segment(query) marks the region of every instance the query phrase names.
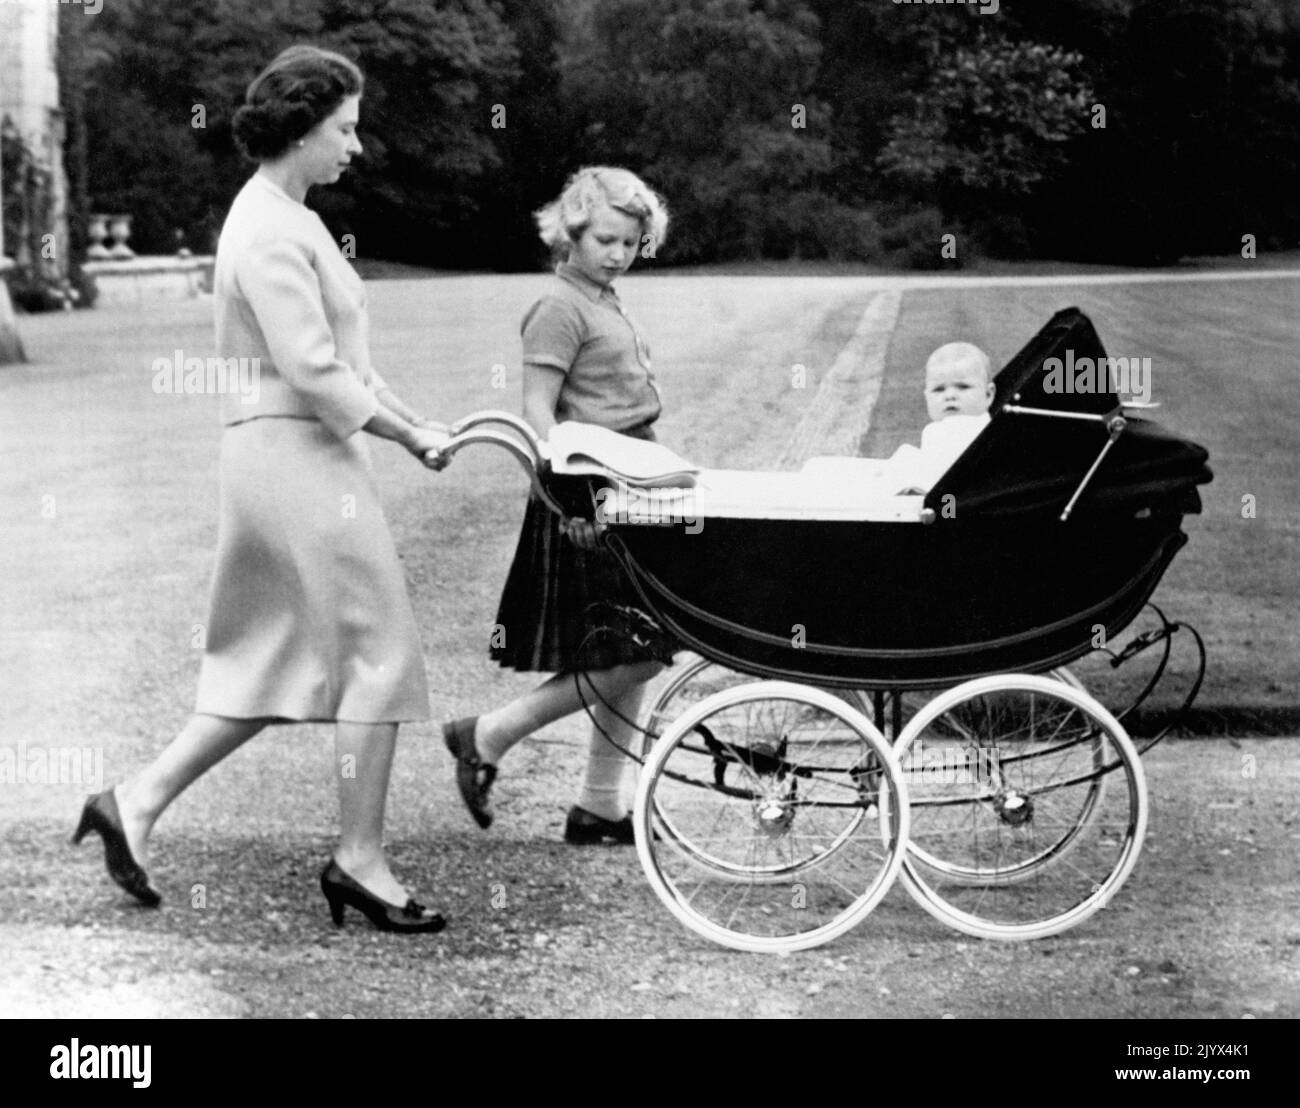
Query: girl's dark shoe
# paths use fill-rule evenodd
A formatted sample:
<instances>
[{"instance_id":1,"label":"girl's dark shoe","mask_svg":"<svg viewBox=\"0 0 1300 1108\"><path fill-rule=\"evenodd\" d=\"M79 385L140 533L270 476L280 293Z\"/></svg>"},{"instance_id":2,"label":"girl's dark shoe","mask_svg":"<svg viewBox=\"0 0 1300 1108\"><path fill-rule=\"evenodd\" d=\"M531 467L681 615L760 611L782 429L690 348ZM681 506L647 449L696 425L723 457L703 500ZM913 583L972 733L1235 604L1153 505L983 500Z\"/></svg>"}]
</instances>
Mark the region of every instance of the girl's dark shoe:
<instances>
[{"instance_id":1,"label":"girl's dark shoe","mask_svg":"<svg viewBox=\"0 0 1300 1108\"><path fill-rule=\"evenodd\" d=\"M442 915L424 907L412 898L400 907L382 900L370 893L338 866L332 858L321 874L320 885L329 905L331 916L336 926L342 927L345 906L361 911L379 931L405 933L431 933L443 930L446 922Z\"/></svg>"},{"instance_id":2,"label":"girl's dark shoe","mask_svg":"<svg viewBox=\"0 0 1300 1108\"><path fill-rule=\"evenodd\" d=\"M162 897L150 884L147 874L132 855L125 835L113 788L87 799L77 828L71 841L75 846L91 831L98 833L103 841L107 868L110 876L119 886L146 907L158 907Z\"/></svg>"},{"instance_id":3,"label":"girl's dark shoe","mask_svg":"<svg viewBox=\"0 0 1300 1108\"><path fill-rule=\"evenodd\" d=\"M607 820L579 806L574 806L569 810L564 835L565 842L574 845L593 845L609 840L620 845L631 845L635 843L635 834L630 814L619 820Z\"/></svg>"},{"instance_id":4,"label":"girl's dark shoe","mask_svg":"<svg viewBox=\"0 0 1300 1108\"><path fill-rule=\"evenodd\" d=\"M496 766L482 763L475 746L474 735L477 717L470 717L443 724L444 743L456 760L455 775L460 796L479 827L485 829L491 825L493 816L488 806L489 792L497 774Z\"/></svg>"}]
</instances>

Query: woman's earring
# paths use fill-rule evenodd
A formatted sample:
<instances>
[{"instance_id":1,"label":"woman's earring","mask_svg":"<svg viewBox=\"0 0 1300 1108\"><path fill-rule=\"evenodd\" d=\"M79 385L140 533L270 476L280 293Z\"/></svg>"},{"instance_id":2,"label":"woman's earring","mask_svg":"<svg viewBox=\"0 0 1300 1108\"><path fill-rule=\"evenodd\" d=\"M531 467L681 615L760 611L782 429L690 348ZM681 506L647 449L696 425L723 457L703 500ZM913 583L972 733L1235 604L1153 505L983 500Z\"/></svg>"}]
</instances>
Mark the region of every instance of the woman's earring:
<instances>
[{"instance_id":1,"label":"woman's earring","mask_svg":"<svg viewBox=\"0 0 1300 1108\"><path fill-rule=\"evenodd\" d=\"M305 140L300 139L295 143L299 147L303 147L305 144Z\"/></svg>"}]
</instances>

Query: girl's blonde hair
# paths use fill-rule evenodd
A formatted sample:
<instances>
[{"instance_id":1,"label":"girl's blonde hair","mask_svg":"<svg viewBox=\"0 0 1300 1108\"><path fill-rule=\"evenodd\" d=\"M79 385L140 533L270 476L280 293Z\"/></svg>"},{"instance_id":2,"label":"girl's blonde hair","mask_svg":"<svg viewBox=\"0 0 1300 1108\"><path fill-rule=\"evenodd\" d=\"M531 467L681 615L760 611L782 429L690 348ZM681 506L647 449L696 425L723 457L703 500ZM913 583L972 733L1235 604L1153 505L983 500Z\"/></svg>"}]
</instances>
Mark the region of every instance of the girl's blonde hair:
<instances>
[{"instance_id":1,"label":"girl's blonde hair","mask_svg":"<svg viewBox=\"0 0 1300 1108\"><path fill-rule=\"evenodd\" d=\"M568 256L570 248L590 223L595 210L604 205L638 219L644 234L649 235L655 246L661 245L666 237L668 214L664 200L631 171L618 167L596 166L582 168L569 177L560 196L534 213L540 236L556 256L562 259Z\"/></svg>"}]
</instances>

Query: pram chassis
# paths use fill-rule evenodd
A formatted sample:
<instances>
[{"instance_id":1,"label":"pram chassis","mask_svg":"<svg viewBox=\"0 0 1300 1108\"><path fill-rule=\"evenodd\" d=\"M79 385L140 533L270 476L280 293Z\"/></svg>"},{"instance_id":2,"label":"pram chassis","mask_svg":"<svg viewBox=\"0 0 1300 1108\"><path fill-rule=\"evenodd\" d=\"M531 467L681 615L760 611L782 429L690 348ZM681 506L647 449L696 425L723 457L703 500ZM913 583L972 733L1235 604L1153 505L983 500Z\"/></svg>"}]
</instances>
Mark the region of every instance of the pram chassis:
<instances>
[{"instance_id":1,"label":"pram chassis","mask_svg":"<svg viewBox=\"0 0 1300 1108\"><path fill-rule=\"evenodd\" d=\"M828 640L819 656L792 653L762 630L727 639L734 627L674 594L655 571L669 560L656 546L665 531L624 525L604 528L603 539L628 572L653 620L702 657L669 680L649 711L634 817L639 858L652 887L674 916L701 935L738 950L785 951L813 947L843 934L877 906L898 874L913 897L933 916L968 934L995 939L1036 938L1058 933L1106 906L1135 866L1149 813L1141 759L1122 722L1164 675L1173 631L1181 630L1156 610L1163 629L1140 637L1122 657L1160 647L1157 669L1133 703L1115 718L1060 666L1082 655L1079 613L1072 613L1067 631L1006 625L996 630L1014 646L999 653L997 641L979 664L958 663L972 652L883 647L874 656ZM1185 537L1140 518L1125 531L1140 549L1138 572L1115 587L1116 570L1104 565L1082 615L1115 632L1132 621ZM505 412L480 412L455 425L448 455L481 441L509 449L548 508L564 514L547 487L551 464L529 425ZM1002 405L1008 414L1101 424L1107 438L1054 519L1071 521L1089 484L1129 424L1117 408L1079 416L1025 405L1018 391ZM984 759L973 774L932 774L923 756L936 752ZM930 532L938 500L932 494L910 525ZM1193 631L1201 663L1183 710L1197 693L1204 670L1204 647ZM716 691L701 680L702 672L732 671ZM883 666L873 678L862 659ZM1107 588L1107 604L1091 603ZM642 545L632 553L629 533Z\"/></svg>"}]
</instances>

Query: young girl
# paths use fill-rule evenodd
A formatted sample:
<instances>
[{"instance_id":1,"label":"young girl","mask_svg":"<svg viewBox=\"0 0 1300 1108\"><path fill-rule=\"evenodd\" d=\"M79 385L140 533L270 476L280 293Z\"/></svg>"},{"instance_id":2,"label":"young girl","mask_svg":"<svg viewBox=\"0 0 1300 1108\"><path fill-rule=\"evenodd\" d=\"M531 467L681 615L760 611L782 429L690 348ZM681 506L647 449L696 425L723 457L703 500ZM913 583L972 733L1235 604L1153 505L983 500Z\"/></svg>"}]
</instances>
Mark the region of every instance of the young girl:
<instances>
[{"instance_id":1,"label":"young girl","mask_svg":"<svg viewBox=\"0 0 1300 1108\"><path fill-rule=\"evenodd\" d=\"M634 841L631 820L621 792L626 759L605 735L627 749L632 731L620 718L635 720L645 682L661 668L646 650L612 635L592 635L588 606L601 600L636 605L636 595L611 554L597 546L593 524L584 520L562 520L531 496L497 616L505 644L491 648L491 656L503 667L556 674L526 695L485 715L458 720L444 726L445 742L455 758L459 792L480 828L492 823L487 797L501 757L523 737L583 707L573 676L577 671L594 719L584 786L566 821L565 841L575 844ZM662 244L668 219L663 201L634 174L622 168L588 167L570 177L560 197L535 213L541 235L559 261L551 287L527 312L523 320L523 416L542 437L559 421L578 420L641 439L653 440L652 425L660 413L660 397L651 372L648 347L620 304L612 283L629 268L643 243Z\"/></svg>"}]
</instances>

